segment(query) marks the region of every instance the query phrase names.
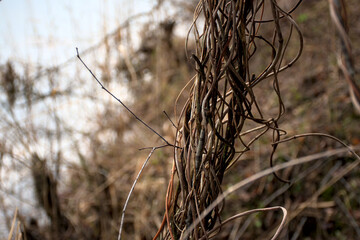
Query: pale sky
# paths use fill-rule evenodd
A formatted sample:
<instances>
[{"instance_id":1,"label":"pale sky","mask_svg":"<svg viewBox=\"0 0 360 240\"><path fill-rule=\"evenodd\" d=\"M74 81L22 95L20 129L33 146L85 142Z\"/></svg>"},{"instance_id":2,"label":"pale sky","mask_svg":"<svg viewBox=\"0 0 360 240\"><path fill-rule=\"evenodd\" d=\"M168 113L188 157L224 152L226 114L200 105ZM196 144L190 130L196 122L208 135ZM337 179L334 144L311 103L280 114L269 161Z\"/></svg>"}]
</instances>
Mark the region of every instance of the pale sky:
<instances>
[{"instance_id":1,"label":"pale sky","mask_svg":"<svg viewBox=\"0 0 360 240\"><path fill-rule=\"evenodd\" d=\"M130 16L142 12L149 11L156 1L154 0L135 0L131 1L123 0L63 0L59 1L51 0L2 0L0 3L0 63L4 63L7 59L11 59L22 62L30 62L44 66L50 66L59 64L75 55L75 47L82 49L89 47L101 40L105 32L110 32L123 22Z\"/></svg>"}]
</instances>

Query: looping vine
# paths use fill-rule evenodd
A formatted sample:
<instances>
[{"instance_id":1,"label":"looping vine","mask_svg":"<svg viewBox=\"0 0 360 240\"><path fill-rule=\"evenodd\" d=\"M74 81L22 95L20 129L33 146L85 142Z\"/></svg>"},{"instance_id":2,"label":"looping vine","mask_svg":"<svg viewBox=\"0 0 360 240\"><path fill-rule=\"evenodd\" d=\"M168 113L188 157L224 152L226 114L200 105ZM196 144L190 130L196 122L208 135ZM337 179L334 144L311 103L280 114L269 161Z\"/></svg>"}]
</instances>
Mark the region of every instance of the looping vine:
<instances>
[{"instance_id":1,"label":"looping vine","mask_svg":"<svg viewBox=\"0 0 360 240\"><path fill-rule=\"evenodd\" d=\"M285 110L281 97L278 78L278 73L290 67L299 57L302 51L303 42L301 32L290 14L296 9L301 0L288 12L282 10L275 0L265 4L266 1L221 1L201 0L196 8L188 38L192 30L196 44L196 53L191 56L195 63L196 75L193 80L189 98L182 110L177 123L178 128L174 145L180 147L174 150L174 170L170 181L166 198L166 213L162 224L154 240L163 232L164 239L184 239L185 233L205 209L207 209L222 192L221 184L225 173L242 155L250 149L252 144L268 131L273 131L273 141L278 142L284 131L279 128L278 122ZM259 83L266 80L273 80L273 87L277 97L279 106L277 115L269 119L264 118L263 110L257 101L258 96L253 92ZM217 205L199 223L191 232L191 239L206 238L219 220L223 205ZM250 72L251 60L257 56L257 47L260 41L264 42L271 50L272 56L267 66L259 73ZM283 63L287 48L290 41L299 41L299 49L294 59L287 63ZM259 33L263 24L267 29L273 28L274 33L272 38L266 38ZM268 6L273 19L269 20L263 20L264 11ZM282 28L284 24L291 24L289 34L285 37ZM255 127L249 130L244 127L249 123ZM294 28L297 33L297 39L292 35ZM256 137L250 138L250 133L256 133ZM273 148L275 153L277 144L273 144ZM269 164L272 165L272 157ZM204 24L199 27L200 22Z\"/></svg>"}]
</instances>

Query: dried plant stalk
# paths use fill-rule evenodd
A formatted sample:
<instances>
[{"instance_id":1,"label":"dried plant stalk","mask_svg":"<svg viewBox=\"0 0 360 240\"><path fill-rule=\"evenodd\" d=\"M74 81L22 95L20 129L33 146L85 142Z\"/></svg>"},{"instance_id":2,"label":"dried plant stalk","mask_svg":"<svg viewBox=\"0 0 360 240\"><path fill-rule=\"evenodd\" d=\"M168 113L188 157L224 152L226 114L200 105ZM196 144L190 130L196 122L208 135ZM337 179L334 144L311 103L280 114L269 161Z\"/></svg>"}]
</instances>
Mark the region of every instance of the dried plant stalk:
<instances>
[{"instance_id":1,"label":"dried plant stalk","mask_svg":"<svg viewBox=\"0 0 360 240\"><path fill-rule=\"evenodd\" d=\"M191 226L204 210L208 208L222 192L221 184L226 170L234 164L250 147L255 141L269 130L273 130L274 142L279 141L281 131L278 126L278 121L284 112L284 108L281 98L277 74L292 65L300 56L302 49L302 37L298 27L290 15L297 5L289 13L282 10L275 1L218 1L204 0L199 2L195 11L192 27L196 44L196 53L191 56L195 60L197 73L194 79L189 98L180 115L175 146L180 146L174 149L174 162L176 168L170 181L166 201L166 212L162 226L154 239L163 234L163 239L184 239L184 233ZM277 115L269 119L265 119L261 108L257 103L254 88L262 81L272 76L274 90L278 97L279 108ZM222 206L215 206L199 224L191 232L190 239L206 238L219 220ZM257 45L259 41L265 41L272 53L268 66L257 74L250 73L249 62L256 54ZM282 64L289 40L292 36L293 28L298 32L299 51L293 60L287 64ZM274 28L274 33L272 39L267 39L257 33L261 25L267 28ZM290 35L284 40L281 21L290 24ZM265 7L273 14L271 20L262 20ZM256 128L248 130L243 127L249 123ZM198 26L199 19L204 20L203 26ZM272 148L276 149L276 143Z\"/></svg>"}]
</instances>

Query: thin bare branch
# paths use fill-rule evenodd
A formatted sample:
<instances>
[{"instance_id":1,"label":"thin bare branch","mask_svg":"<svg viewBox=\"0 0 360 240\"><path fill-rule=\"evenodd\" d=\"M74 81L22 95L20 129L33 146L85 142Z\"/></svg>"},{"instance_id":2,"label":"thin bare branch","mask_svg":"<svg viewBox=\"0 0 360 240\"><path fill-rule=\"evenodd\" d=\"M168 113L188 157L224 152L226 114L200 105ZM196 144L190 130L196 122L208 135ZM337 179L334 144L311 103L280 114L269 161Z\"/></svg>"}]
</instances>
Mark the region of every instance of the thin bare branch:
<instances>
[{"instance_id":1,"label":"thin bare branch","mask_svg":"<svg viewBox=\"0 0 360 240\"><path fill-rule=\"evenodd\" d=\"M134 190L137 182L141 174L148 162L153 153L157 148L155 147L153 147L147 158L144 162L130 190L124 205L122 212L121 221L119 229L118 240L122 239L121 238L121 235L123 227L124 220L126 209L132 193L133 193Z\"/></svg>"},{"instance_id":2,"label":"thin bare branch","mask_svg":"<svg viewBox=\"0 0 360 240\"><path fill-rule=\"evenodd\" d=\"M90 73L97 82L101 87L101 88L114 98L117 101L137 120L141 123L147 128L154 133L159 137L168 145L173 146L167 140L151 127L141 119L131 110L118 98L112 93L102 84L91 70L80 57L78 48L76 48L77 56L78 58L85 67Z\"/></svg>"}]
</instances>

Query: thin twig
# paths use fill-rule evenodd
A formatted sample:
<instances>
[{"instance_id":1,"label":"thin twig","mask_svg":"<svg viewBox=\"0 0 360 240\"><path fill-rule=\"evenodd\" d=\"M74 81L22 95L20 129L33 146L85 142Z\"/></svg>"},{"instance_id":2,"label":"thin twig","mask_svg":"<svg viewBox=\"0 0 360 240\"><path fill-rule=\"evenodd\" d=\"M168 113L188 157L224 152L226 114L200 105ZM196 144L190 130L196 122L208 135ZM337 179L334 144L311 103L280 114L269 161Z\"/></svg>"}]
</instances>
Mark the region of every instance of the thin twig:
<instances>
[{"instance_id":1,"label":"thin twig","mask_svg":"<svg viewBox=\"0 0 360 240\"><path fill-rule=\"evenodd\" d=\"M312 136L317 136L329 138L334 140L342 145L349 150L352 154L358 158L358 156L354 150L354 149L350 147L342 141L336 137L328 134L322 133L307 133L303 134L298 134L291 137L286 138L275 142L271 144L273 145L286 142L289 141L299 138L307 137Z\"/></svg>"},{"instance_id":2,"label":"thin twig","mask_svg":"<svg viewBox=\"0 0 360 240\"><path fill-rule=\"evenodd\" d=\"M172 144L171 144L162 136L146 123L141 119L132 111L118 98L106 88L105 87L98 79L88 66L87 66L81 58L79 54L78 48L76 47L77 56L78 58L85 67L90 73L93 77L98 83L101 87L104 90L109 94L123 106L130 114L134 116L136 120L137 120L154 133L162 139L167 145L172 146Z\"/></svg>"},{"instance_id":3,"label":"thin twig","mask_svg":"<svg viewBox=\"0 0 360 240\"><path fill-rule=\"evenodd\" d=\"M171 123L175 129L179 129L177 127L171 119L170 117L165 110L163 112Z\"/></svg>"},{"instance_id":4,"label":"thin twig","mask_svg":"<svg viewBox=\"0 0 360 240\"><path fill-rule=\"evenodd\" d=\"M125 213L129 200L131 195L134 190L136 184L141 174L150 158L153 153L157 148L155 147L153 147L147 158L143 164L132 186L125 202L122 212L121 221L119 231L118 240L121 240L121 235L124 221Z\"/></svg>"}]
</instances>

